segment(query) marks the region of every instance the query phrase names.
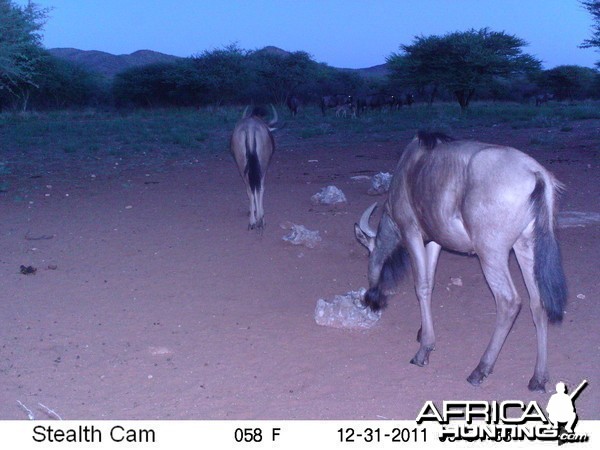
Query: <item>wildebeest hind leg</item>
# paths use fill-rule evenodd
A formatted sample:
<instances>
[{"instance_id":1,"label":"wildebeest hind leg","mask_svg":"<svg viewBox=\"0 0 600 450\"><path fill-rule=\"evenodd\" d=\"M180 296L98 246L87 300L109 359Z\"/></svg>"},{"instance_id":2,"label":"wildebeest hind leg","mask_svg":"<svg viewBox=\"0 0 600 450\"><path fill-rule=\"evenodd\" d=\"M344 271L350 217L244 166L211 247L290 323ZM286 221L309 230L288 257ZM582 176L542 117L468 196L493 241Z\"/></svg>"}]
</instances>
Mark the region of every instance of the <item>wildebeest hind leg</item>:
<instances>
[{"instance_id":1,"label":"wildebeest hind leg","mask_svg":"<svg viewBox=\"0 0 600 450\"><path fill-rule=\"evenodd\" d=\"M247 188L247 193L249 200L249 221L248 230L253 230L256 226L257 219L256 202L255 195L248 183Z\"/></svg>"},{"instance_id":2,"label":"wildebeest hind leg","mask_svg":"<svg viewBox=\"0 0 600 450\"><path fill-rule=\"evenodd\" d=\"M265 223L264 216L263 201L263 197L264 189L262 185L255 193L255 199L256 207L255 205L256 213L256 226L260 231L264 229Z\"/></svg>"},{"instance_id":3,"label":"wildebeest hind leg","mask_svg":"<svg viewBox=\"0 0 600 450\"><path fill-rule=\"evenodd\" d=\"M517 316L521 306L521 301L511 278L508 267L508 254L502 255L494 252L493 256L488 259L482 252L478 252L484 274L496 301L496 325L491 339L478 365L466 380L473 385L478 385L482 383L483 379L492 373L494 365L505 340Z\"/></svg>"},{"instance_id":4,"label":"wildebeest hind leg","mask_svg":"<svg viewBox=\"0 0 600 450\"><path fill-rule=\"evenodd\" d=\"M520 237L513 247L523 275L530 299L530 307L536 329L537 341L537 354L534 374L529 382L528 387L531 391L545 392L545 385L549 378L547 363L547 335L548 321L546 313L541 304L539 290L535 281L534 270L533 237Z\"/></svg>"}]
</instances>

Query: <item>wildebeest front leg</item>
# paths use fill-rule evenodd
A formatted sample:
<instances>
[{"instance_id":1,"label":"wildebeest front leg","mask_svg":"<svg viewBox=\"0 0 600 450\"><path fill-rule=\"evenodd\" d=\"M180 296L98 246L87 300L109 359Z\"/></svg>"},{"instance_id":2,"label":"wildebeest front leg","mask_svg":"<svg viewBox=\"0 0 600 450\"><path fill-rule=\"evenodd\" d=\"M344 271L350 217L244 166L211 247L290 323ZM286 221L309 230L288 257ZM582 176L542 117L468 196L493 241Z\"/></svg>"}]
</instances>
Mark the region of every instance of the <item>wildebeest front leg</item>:
<instances>
[{"instance_id":1,"label":"wildebeest front leg","mask_svg":"<svg viewBox=\"0 0 600 450\"><path fill-rule=\"evenodd\" d=\"M478 365L466 380L473 385L480 385L484 378L491 374L499 353L521 307L521 301L511 278L508 266L508 253L504 255L495 254L489 260L479 252L482 268L486 279L494 296L496 304L496 325L491 339Z\"/></svg>"},{"instance_id":2,"label":"wildebeest front leg","mask_svg":"<svg viewBox=\"0 0 600 450\"><path fill-rule=\"evenodd\" d=\"M428 365L429 354L435 347L435 337L431 309L431 297L434 280L435 270L441 247L441 246L434 242L430 242L424 248L421 242L415 240L413 244L409 245L415 283L415 287L420 306L421 318L421 327L418 333L418 339L420 343L420 347L416 355L411 359L410 363L420 366Z\"/></svg>"},{"instance_id":3,"label":"wildebeest front leg","mask_svg":"<svg viewBox=\"0 0 600 450\"><path fill-rule=\"evenodd\" d=\"M431 288L430 297L433 289L436 269L439 256L441 250L441 246L435 242L431 241L426 245L427 267L427 281ZM423 326L422 324L418 331L417 336L417 341L420 343L422 339ZM432 324L431 314L429 312L430 321ZM431 325L432 330L434 325Z\"/></svg>"}]
</instances>

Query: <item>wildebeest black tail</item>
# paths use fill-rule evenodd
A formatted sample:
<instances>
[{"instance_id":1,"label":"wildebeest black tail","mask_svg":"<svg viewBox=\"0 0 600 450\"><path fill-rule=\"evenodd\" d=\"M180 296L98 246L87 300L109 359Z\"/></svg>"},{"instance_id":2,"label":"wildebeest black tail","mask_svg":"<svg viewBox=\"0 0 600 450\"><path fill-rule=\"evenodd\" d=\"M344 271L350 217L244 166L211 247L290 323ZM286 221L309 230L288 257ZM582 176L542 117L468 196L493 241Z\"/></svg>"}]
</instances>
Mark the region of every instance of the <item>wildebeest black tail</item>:
<instances>
[{"instance_id":1,"label":"wildebeest black tail","mask_svg":"<svg viewBox=\"0 0 600 450\"><path fill-rule=\"evenodd\" d=\"M406 272L409 265L409 256L405 248L401 246L397 246L393 251L386 259L382 267L377 284L369 289L365 294L363 302L365 306L370 307L373 311L377 311L383 309L387 306L387 295L395 288Z\"/></svg>"},{"instance_id":2,"label":"wildebeest black tail","mask_svg":"<svg viewBox=\"0 0 600 450\"><path fill-rule=\"evenodd\" d=\"M246 164L245 173L247 174L251 192L258 192L261 188L261 182L262 176L260 164L256 149L256 136L247 136L246 141Z\"/></svg>"},{"instance_id":3,"label":"wildebeest black tail","mask_svg":"<svg viewBox=\"0 0 600 450\"><path fill-rule=\"evenodd\" d=\"M563 269L560 249L554 231L554 218L552 212L552 199L551 190L553 186L548 184L541 173L536 173L536 184L530 198L535 218L534 229L534 273L540 294L541 300L550 322L558 322L562 320L567 298L567 288Z\"/></svg>"}]
</instances>

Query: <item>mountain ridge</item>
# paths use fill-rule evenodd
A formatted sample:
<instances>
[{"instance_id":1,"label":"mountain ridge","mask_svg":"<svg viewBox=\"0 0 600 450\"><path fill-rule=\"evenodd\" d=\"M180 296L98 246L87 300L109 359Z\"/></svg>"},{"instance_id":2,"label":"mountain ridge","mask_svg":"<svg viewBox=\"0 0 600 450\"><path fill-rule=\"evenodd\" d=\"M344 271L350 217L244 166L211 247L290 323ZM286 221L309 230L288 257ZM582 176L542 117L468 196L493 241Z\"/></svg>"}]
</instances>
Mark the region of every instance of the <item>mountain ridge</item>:
<instances>
[{"instance_id":1,"label":"mountain ridge","mask_svg":"<svg viewBox=\"0 0 600 450\"><path fill-rule=\"evenodd\" d=\"M81 50L74 48L53 48L47 50L50 54L57 58L66 60L75 63L92 72L98 73L108 78L112 78L118 73L129 68L158 63L167 63L176 61L182 58L150 50L139 50L129 54L116 55L106 52L95 50Z\"/></svg>"},{"instance_id":2,"label":"mountain ridge","mask_svg":"<svg viewBox=\"0 0 600 450\"><path fill-rule=\"evenodd\" d=\"M117 55L106 52L95 50L82 50L74 48L52 48L46 50L55 57L75 63L92 72L97 73L107 78L112 78L118 73L129 68L158 63L167 63L174 62L184 58L176 56L145 49L136 51L129 54L123 54ZM357 73L366 78L373 78L384 77L388 72L386 63L361 69L338 68L342 70ZM291 53L287 51L274 46L268 46L257 51L281 55L285 55Z\"/></svg>"}]
</instances>

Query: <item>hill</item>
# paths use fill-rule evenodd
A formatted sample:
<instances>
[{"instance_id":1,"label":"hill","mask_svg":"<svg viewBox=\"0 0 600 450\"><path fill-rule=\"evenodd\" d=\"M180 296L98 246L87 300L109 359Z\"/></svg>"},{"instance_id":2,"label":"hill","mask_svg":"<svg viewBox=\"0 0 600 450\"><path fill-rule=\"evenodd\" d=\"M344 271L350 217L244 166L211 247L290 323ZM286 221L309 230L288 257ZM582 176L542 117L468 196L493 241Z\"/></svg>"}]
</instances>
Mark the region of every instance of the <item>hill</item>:
<instances>
[{"instance_id":1,"label":"hill","mask_svg":"<svg viewBox=\"0 0 600 450\"><path fill-rule=\"evenodd\" d=\"M133 67L157 63L172 62L181 58L149 50L140 50L130 54L116 55L100 51L87 51L70 48L55 48L47 50L49 53L58 58L70 61L80 65L91 72L95 72L110 78L114 77L116 74L126 69Z\"/></svg>"},{"instance_id":2,"label":"hill","mask_svg":"<svg viewBox=\"0 0 600 450\"><path fill-rule=\"evenodd\" d=\"M167 63L175 61L182 58L179 57L149 50L140 50L130 54L116 55L105 52L92 50L88 51L71 48L55 48L48 49L49 53L58 58L79 64L86 69L92 72L98 73L108 78L112 78L118 73L128 68L157 63ZM388 71L386 63L368 68L360 69L342 69L350 72L354 72L366 78L378 78L386 76ZM257 51L261 52L282 55L290 54L287 51L273 46L269 46Z\"/></svg>"},{"instance_id":3,"label":"hill","mask_svg":"<svg viewBox=\"0 0 600 450\"><path fill-rule=\"evenodd\" d=\"M383 78L387 76L389 72L389 68L388 68L387 64L382 64L367 68L355 69L342 69L348 71L357 73L362 77L371 79L376 78Z\"/></svg>"},{"instance_id":4,"label":"hill","mask_svg":"<svg viewBox=\"0 0 600 450\"><path fill-rule=\"evenodd\" d=\"M353 72L365 78L373 79L374 78L382 78L388 75L389 70L386 64L381 64L367 68L351 69L343 68L339 69L349 72ZM261 49L256 52L259 53L272 54L276 55L281 56L289 55L290 52L274 46L268 46Z\"/></svg>"}]
</instances>

